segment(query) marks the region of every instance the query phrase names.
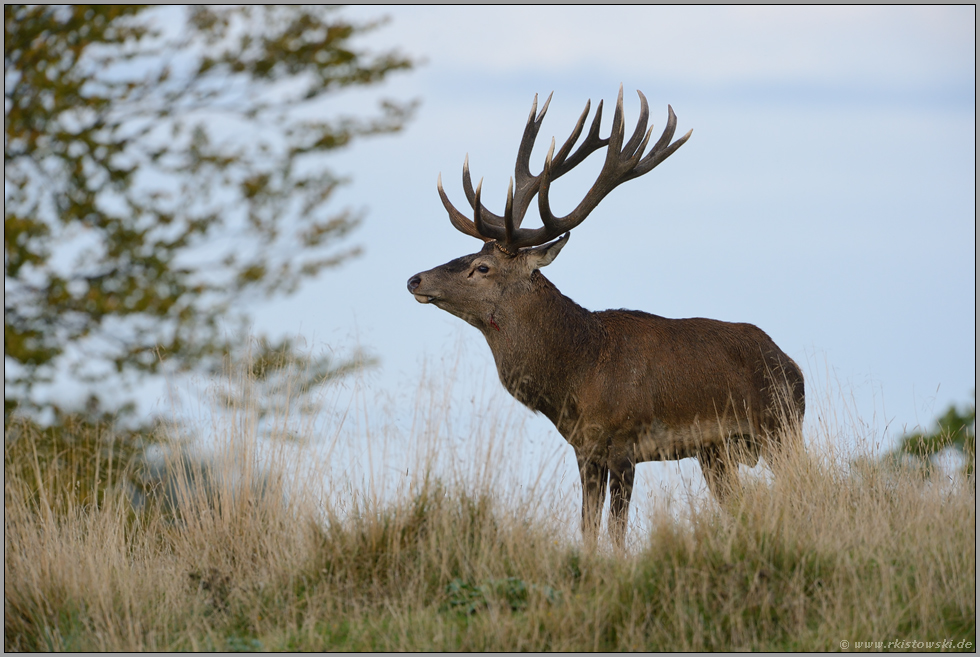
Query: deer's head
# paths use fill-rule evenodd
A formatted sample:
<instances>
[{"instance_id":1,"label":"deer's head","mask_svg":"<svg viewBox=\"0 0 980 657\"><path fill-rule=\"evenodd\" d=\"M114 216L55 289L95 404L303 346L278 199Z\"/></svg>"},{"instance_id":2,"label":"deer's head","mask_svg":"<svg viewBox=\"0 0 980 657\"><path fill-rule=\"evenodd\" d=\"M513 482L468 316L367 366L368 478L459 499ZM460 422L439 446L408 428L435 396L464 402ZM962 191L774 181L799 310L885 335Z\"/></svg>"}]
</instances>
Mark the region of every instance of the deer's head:
<instances>
[{"instance_id":1,"label":"deer's head","mask_svg":"<svg viewBox=\"0 0 980 657\"><path fill-rule=\"evenodd\" d=\"M570 230L579 225L608 193L620 184L649 172L686 142L692 132L671 143L676 127L676 116L668 105L668 120L664 132L649 152L643 156L654 128L646 129L650 111L644 94L638 92L641 105L640 116L633 134L626 141L623 114L623 91L621 85L609 138L599 138L602 109L601 100L586 138L572 154L572 149L582 133L591 106L589 101L570 136L556 153L553 138L541 172L532 176L530 169L531 151L552 96L538 114L535 98L518 152L514 178L510 181L503 215L492 214L481 202L482 179L474 190L466 157L463 167L463 189L474 213L472 220L455 208L448 199L439 177L438 190L453 227L486 243L478 253L459 258L408 279L408 289L420 303L432 303L480 328L494 327L494 312L533 287L537 270L553 261L568 240ZM604 146L607 150L604 164L595 183L576 208L565 217L555 217L551 211L549 193L551 183L574 168L591 154ZM521 224L535 195L543 226L525 229Z\"/></svg>"},{"instance_id":2,"label":"deer's head","mask_svg":"<svg viewBox=\"0 0 980 657\"><path fill-rule=\"evenodd\" d=\"M506 303L531 291L534 272L552 262L569 238L567 232L563 237L545 245L523 248L511 255L504 252L495 241L488 241L478 253L460 257L431 270L417 274L408 281L408 289L420 303L431 303L479 328L493 328L499 330L495 318Z\"/></svg>"}]
</instances>

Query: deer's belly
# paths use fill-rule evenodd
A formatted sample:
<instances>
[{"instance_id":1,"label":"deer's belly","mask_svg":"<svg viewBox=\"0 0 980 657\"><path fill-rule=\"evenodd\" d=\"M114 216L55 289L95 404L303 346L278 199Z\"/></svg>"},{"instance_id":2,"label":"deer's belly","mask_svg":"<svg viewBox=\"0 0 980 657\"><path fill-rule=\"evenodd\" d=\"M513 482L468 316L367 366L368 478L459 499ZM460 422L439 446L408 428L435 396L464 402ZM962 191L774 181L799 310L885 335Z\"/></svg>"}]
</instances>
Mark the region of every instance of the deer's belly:
<instances>
[{"instance_id":1,"label":"deer's belly","mask_svg":"<svg viewBox=\"0 0 980 657\"><path fill-rule=\"evenodd\" d=\"M638 430L633 437L637 462L681 459L695 456L703 448L721 445L735 438L750 437L754 433L747 422L726 421L717 418L705 421L696 421L691 424L671 427L660 422L655 422Z\"/></svg>"}]
</instances>

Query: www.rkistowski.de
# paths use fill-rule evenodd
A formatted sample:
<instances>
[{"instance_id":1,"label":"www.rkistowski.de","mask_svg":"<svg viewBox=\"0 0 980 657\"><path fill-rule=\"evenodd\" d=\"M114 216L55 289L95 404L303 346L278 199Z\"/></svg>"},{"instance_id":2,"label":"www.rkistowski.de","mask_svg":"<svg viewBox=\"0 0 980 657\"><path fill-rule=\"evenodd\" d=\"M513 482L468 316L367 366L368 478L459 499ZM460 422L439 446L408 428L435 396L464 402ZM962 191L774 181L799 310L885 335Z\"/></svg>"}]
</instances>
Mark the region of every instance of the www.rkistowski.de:
<instances>
[{"instance_id":1,"label":"www.rkistowski.de","mask_svg":"<svg viewBox=\"0 0 980 657\"><path fill-rule=\"evenodd\" d=\"M891 641L864 641L850 642L844 639L840 643L841 649L854 649L859 650L863 649L884 650L896 649L901 650L920 649L957 650L970 650L974 648L973 641L963 640L956 642L950 639L938 641L901 640Z\"/></svg>"}]
</instances>

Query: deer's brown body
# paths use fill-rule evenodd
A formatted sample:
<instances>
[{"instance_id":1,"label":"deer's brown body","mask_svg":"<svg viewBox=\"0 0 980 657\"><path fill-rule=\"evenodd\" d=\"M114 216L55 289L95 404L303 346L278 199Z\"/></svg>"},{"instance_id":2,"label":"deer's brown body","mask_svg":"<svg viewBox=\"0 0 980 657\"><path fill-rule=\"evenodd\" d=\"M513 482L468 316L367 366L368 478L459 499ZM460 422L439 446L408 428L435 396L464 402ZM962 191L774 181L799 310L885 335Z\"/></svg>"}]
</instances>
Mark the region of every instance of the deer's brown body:
<instances>
[{"instance_id":1,"label":"deer's brown body","mask_svg":"<svg viewBox=\"0 0 980 657\"><path fill-rule=\"evenodd\" d=\"M713 494L723 498L732 487L733 471L739 461L752 465L779 445L791 424L801 422L804 410L803 378L798 366L755 326L700 318L671 319L631 310L588 311L564 295L538 270L552 261L568 241L568 232L618 183L646 172L679 147L687 137L668 146L675 120L671 111L667 129L651 154L642 160L641 127L624 148L622 142L622 101L621 95L610 140L597 140L598 116L586 141L571 158L565 159L582 126L588 107L575 132L553 161L550 152L542 175L529 178L525 161L545 110L535 119L532 113L518 159L518 192L508 194L508 212L501 218L487 212L469 183L468 168L464 168L464 185L477 217L470 223L443 198L456 228L487 241L481 251L412 277L407 285L418 301L433 304L469 322L482 332L492 350L501 382L516 399L549 418L576 452L583 488L583 534L596 536L608 478L611 498L611 530L617 543L622 545L636 463L697 457ZM583 204L567 218L554 218L547 207L547 185L595 149L607 145L616 151ZM545 229L520 229L520 221L533 193L538 193ZM564 231L561 239L545 243Z\"/></svg>"}]
</instances>

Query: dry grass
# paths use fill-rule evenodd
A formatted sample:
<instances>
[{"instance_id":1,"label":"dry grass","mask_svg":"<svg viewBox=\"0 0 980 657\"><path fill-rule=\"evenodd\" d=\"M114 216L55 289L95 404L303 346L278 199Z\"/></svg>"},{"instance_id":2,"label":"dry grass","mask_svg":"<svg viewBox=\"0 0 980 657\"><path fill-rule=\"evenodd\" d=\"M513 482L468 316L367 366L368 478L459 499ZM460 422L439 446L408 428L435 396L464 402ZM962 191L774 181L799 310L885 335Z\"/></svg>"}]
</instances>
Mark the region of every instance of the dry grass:
<instances>
[{"instance_id":1,"label":"dry grass","mask_svg":"<svg viewBox=\"0 0 980 657\"><path fill-rule=\"evenodd\" d=\"M333 450L329 472L308 468L303 449L290 444L258 446L246 421L219 426L209 459L172 458L165 482L139 511L132 510L127 471L98 481L102 495L74 496L51 471L60 465L34 458L41 435L26 429L5 443L5 650L141 651L161 650L835 650L864 641L950 641L946 648L976 648L976 496L972 482L929 480L867 458L858 466L811 435L809 453L789 457L772 481L752 480L730 516L706 500L695 500L682 510L652 510L638 548L624 555L606 546L586 553L567 523L577 515L577 499L564 516L516 495L504 494L491 475L494 458L488 451L475 476L454 476L431 466L446 429L424 412L411 439L431 442L415 465L407 483L378 492L345 480L349 450Z\"/></svg>"}]
</instances>

